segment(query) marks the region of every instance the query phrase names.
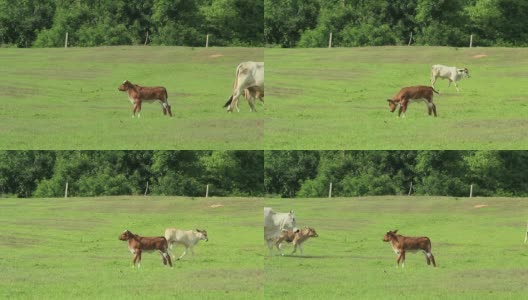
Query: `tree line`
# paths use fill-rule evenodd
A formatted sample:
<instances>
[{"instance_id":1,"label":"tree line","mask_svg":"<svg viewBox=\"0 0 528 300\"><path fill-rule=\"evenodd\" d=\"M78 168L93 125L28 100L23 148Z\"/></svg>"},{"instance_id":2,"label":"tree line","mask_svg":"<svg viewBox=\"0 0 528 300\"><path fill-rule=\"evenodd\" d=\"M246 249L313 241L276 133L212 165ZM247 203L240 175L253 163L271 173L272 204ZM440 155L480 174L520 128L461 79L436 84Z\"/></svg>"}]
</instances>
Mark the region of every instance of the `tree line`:
<instances>
[{"instance_id":1,"label":"tree line","mask_svg":"<svg viewBox=\"0 0 528 300\"><path fill-rule=\"evenodd\" d=\"M474 37L474 45L483 46L528 46L528 1L522 0L400 0L396 1L380 0L265 0L264 13L265 30L264 35L266 44L283 47L328 47L329 34L332 33L333 45L340 47L395 45L407 45L413 32L413 44L436 46L468 46L471 33Z\"/></svg>"},{"instance_id":2,"label":"tree line","mask_svg":"<svg viewBox=\"0 0 528 300\"><path fill-rule=\"evenodd\" d=\"M415 195L459 196L467 197L473 184L473 196L515 196L524 197L528 196L528 151L265 151L264 186L266 195L284 197L328 197L329 183L332 183L332 197L344 197L374 195L407 195L412 181L413 186L411 193Z\"/></svg>"},{"instance_id":3,"label":"tree line","mask_svg":"<svg viewBox=\"0 0 528 300\"><path fill-rule=\"evenodd\" d=\"M64 47L65 33L68 32L70 45L78 47L111 45L134 45L148 43L156 45L205 46L206 35L210 34L209 45L220 46L263 46L264 5L263 0L89 0L0 0L0 45L13 45L19 47Z\"/></svg>"},{"instance_id":4,"label":"tree line","mask_svg":"<svg viewBox=\"0 0 528 300\"><path fill-rule=\"evenodd\" d=\"M148 195L205 196L206 187L209 183L209 196L263 196L263 151L0 151L0 195L22 197L64 197L65 184L68 183L68 196L140 195L145 193L147 182L149 183Z\"/></svg>"}]
</instances>

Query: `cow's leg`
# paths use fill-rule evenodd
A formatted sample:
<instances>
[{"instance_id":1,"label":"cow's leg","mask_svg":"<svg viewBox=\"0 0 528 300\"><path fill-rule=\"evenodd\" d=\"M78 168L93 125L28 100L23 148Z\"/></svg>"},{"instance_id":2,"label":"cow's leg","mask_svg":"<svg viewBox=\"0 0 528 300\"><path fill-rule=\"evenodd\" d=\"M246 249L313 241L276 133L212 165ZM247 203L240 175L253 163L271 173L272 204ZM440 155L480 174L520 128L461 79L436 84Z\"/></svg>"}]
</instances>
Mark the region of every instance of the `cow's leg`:
<instances>
[{"instance_id":1,"label":"cow's leg","mask_svg":"<svg viewBox=\"0 0 528 300\"><path fill-rule=\"evenodd\" d=\"M132 267L134 268L138 257L137 251L136 253L134 253L132 261L133 263Z\"/></svg>"},{"instance_id":2,"label":"cow's leg","mask_svg":"<svg viewBox=\"0 0 528 300\"><path fill-rule=\"evenodd\" d=\"M171 107L166 99L163 103L162 101L162 106L164 115L168 114L167 113L172 117Z\"/></svg>"},{"instance_id":3,"label":"cow's leg","mask_svg":"<svg viewBox=\"0 0 528 300\"><path fill-rule=\"evenodd\" d=\"M295 242L293 243L294 249L291 254L294 255L292 254L296 253L297 248L298 244Z\"/></svg>"},{"instance_id":4,"label":"cow's leg","mask_svg":"<svg viewBox=\"0 0 528 300\"><path fill-rule=\"evenodd\" d=\"M459 92L459 88L457 83L455 80L454 82L457 92Z\"/></svg>"},{"instance_id":5,"label":"cow's leg","mask_svg":"<svg viewBox=\"0 0 528 300\"><path fill-rule=\"evenodd\" d=\"M437 117L436 107L434 103L431 102L433 113L435 118L436 117Z\"/></svg>"},{"instance_id":6,"label":"cow's leg","mask_svg":"<svg viewBox=\"0 0 528 300\"><path fill-rule=\"evenodd\" d=\"M402 261L401 259L402 263L402 268L404 268L405 262L405 253L403 250L401 253Z\"/></svg>"},{"instance_id":7,"label":"cow's leg","mask_svg":"<svg viewBox=\"0 0 528 300\"><path fill-rule=\"evenodd\" d=\"M436 81L436 77L434 76L432 76L431 80L431 84L434 89L434 85Z\"/></svg>"},{"instance_id":8,"label":"cow's leg","mask_svg":"<svg viewBox=\"0 0 528 300\"><path fill-rule=\"evenodd\" d=\"M191 253L193 256L195 255L194 251L194 247L192 246L190 247Z\"/></svg>"},{"instance_id":9,"label":"cow's leg","mask_svg":"<svg viewBox=\"0 0 528 300\"><path fill-rule=\"evenodd\" d=\"M188 249L186 246L185 249L181 256L177 259L179 260L182 259L186 254Z\"/></svg>"},{"instance_id":10,"label":"cow's leg","mask_svg":"<svg viewBox=\"0 0 528 300\"><path fill-rule=\"evenodd\" d=\"M165 253L161 250L160 249L160 254L162 259L162 263L165 265L167 265L167 260L165 256Z\"/></svg>"},{"instance_id":11,"label":"cow's leg","mask_svg":"<svg viewBox=\"0 0 528 300\"><path fill-rule=\"evenodd\" d=\"M299 245L298 243L301 255L303 255L303 252L302 245L300 242Z\"/></svg>"},{"instance_id":12,"label":"cow's leg","mask_svg":"<svg viewBox=\"0 0 528 300\"><path fill-rule=\"evenodd\" d=\"M249 100L248 98L248 103L250 107L250 112L256 112L256 109L254 104L255 98L252 96L250 96Z\"/></svg>"},{"instance_id":13,"label":"cow's leg","mask_svg":"<svg viewBox=\"0 0 528 300\"><path fill-rule=\"evenodd\" d=\"M273 243L274 243L272 239L266 239L266 243L268 247L270 252L270 256L273 256Z\"/></svg>"},{"instance_id":14,"label":"cow's leg","mask_svg":"<svg viewBox=\"0 0 528 300\"><path fill-rule=\"evenodd\" d=\"M138 105L136 101L133 106L133 111L132 118L136 117L135 116L135 114L137 110Z\"/></svg>"},{"instance_id":15,"label":"cow's leg","mask_svg":"<svg viewBox=\"0 0 528 300\"><path fill-rule=\"evenodd\" d=\"M138 111L137 109L138 114L138 118L140 118L141 107L142 105L141 101L138 101L137 103Z\"/></svg>"},{"instance_id":16,"label":"cow's leg","mask_svg":"<svg viewBox=\"0 0 528 300\"><path fill-rule=\"evenodd\" d=\"M168 262L171 268L173 266L172 263L171 258L168 252L165 252L165 255Z\"/></svg>"},{"instance_id":17,"label":"cow's leg","mask_svg":"<svg viewBox=\"0 0 528 300\"><path fill-rule=\"evenodd\" d=\"M142 252L139 248L139 250L137 250L136 255L137 255L138 269L140 268L141 264L141 256Z\"/></svg>"},{"instance_id":18,"label":"cow's leg","mask_svg":"<svg viewBox=\"0 0 528 300\"><path fill-rule=\"evenodd\" d=\"M424 250L423 252L425 256L427 265L430 265L431 262L429 258L428 252Z\"/></svg>"},{"instance_id":19,"label":"cow's leg","mask_svg":"<svg viewBox=\"0 0 528 300\"><path fill-rule=\"evenodd\" d=\"M279 252L282 257L284 255L282 249L282 241L281 239L277 239L277 242L276 240L275 245Z\"/></svg>"},{"instance_id":20,"label":"cow's leg","mask_svg":"<svg viewBox=\"0 0 528 300\"><path fill-rule=\"evenodd\" d=\"M402 253L401 252L396 254L398 255L397 258L397 269L399 266L400 261L402 258Z\"/></svg>"},{"instance_id":21,"label":"cow's leg","mask_svg":"<svg viewBox=\"0 0 528 300\"><path fill-rule=\"evenodd\" d=\"M428 256L434 267L436 267L436 263L433 255L432 252L428 252L426 255Z\"/></svg>"}]
</instances>

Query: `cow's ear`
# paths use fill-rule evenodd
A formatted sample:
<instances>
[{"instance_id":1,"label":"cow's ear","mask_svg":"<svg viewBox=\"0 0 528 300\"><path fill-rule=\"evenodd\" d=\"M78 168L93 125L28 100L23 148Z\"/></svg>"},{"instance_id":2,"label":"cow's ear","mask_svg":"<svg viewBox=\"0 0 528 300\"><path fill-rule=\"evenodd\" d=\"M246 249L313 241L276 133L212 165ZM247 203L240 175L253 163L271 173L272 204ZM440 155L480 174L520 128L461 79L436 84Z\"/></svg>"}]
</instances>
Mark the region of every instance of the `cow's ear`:
<instances>
[{"instance_id":1,"label":"cow's ear","mask_svg":"<svg viewBox=\"0 0 528 300\"><path fill-rule=\"evenodd\" d=\"M196 229L197 232L201 232L200 229Z\"/></svg>"},{"instance_id":2,"label":"cow's ear","mask_svg":"<svg viewBox=\"0 0 528 300\"><path fill-rule=\"evenodd\" d=\"M397 233L398 229L397 229L393 231L393 233Z\"/></svg>"},{"instance_id":3,"label":"cow's ear","mask_svg":"<svg viewBox=\"0 0 528 300\"><path fill-rule=\"evenodd\" d=\"M290 214L294 214L294 211L292 210L290 210Z\"/></svg>"}]
</instances>

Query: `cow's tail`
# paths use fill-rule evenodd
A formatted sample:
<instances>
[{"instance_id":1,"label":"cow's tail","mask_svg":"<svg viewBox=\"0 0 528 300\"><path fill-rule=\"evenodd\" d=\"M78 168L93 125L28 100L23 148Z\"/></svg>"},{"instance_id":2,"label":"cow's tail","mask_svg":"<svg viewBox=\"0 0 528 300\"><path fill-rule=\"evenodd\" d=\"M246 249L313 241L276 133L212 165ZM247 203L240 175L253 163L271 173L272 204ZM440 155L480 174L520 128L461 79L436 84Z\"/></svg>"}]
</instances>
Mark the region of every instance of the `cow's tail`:
<instances>
[{"instance_id":1,"label":"cow's tail","mask_svg":"<svg viewBox=\"0 0 528 300\"><path fill-rule=\"evenodd\" d=\"M438 91L436 90L432 87L431 86L432 91L436 93L436 94L440 94L439 91L438 89Z\"/></svg>"},{"instance_id":2,"label":"cow's tail","mask_svg":"<svg viewBox=\"0 0 528 300\"><path fill-rule=\"evenodd\" d=\"M232 102L233 98L232 94L226 103L225 103L223 107L224 107L224 108L229 106Z\"/></svg>"}]
</instances>

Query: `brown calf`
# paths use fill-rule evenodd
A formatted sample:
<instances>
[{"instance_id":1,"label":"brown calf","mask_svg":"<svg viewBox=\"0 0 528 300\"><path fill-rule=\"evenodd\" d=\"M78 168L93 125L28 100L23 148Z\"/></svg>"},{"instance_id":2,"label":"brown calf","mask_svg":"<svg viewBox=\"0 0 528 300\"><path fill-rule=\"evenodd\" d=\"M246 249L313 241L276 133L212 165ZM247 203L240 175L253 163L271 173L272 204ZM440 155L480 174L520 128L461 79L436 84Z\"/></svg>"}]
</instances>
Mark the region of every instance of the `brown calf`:
<instances>
[{"instance_id":1,"label":"brown calf","mask_svg":"<svg viewBox=\"0 0 528 300\"><path fill-rule=\"evenodd\" d=\"M164 265L167 265L167 261L172 268L171 258L168 253L168 243L165 237L142 237L129 231L130 230L125 230L118 238L123 241L128 241L128 247L130 251L133 255L133 266L134 268L137 260L138 264L138 268L140 268L141 259L141 255L143 251L151 252L156 250L160 251Z\"/></svg>"},{"instance_id":2,"label":"brown calf","mask_svg":"<svg viewBox=\"0 0 528 300\"><path fill-rule=\"evenodd\" d=\"M399 117L403 111L403 117L405 117L405 113L407 109L409 102L419 102L423 101L427 104L428 110L428 114L434 113L435 118L437 116L435 103L434 105L433 100L433 92L438 94L438 91L431 87L427 86L414 86L410 87L406 87L402 88L398 94L392 99L386 99L389 103L390 112L394 112L399 103L400 107L398 117Z\"/></svg>"},{"instance_id":3,"label":"brown calf","mask_svg":"<svg viewBox=\"0 0 528 300\"><path fill-rule=\"evenodd\" d=\"M285 255L282 252L282 242L285 241L289 243L293 243L294 247L292 254L296 252L298 246L302 255L303 251L302 247L302 243L306 241L309 237L318 237L318 235L315 230L315 229L307 227L302 228L304 229L294 231L290 230L283 230L281 234L277 239L275 243L278 250L280 251L281 255Z\"/></svg>"},{"instance_id":4,"label":"brown calf","mask_svg":"<svg viewBox=\"0 0 528 300\"><path fill-rule=\"evenodd\" d=\"M435 268L436 266L435 260L431 250L431 243L428 237L407 237L400 235L396 234L398 230L393 231L388 231L385 235L383 239L384 242L390 242L392 248L394 252L398 255L397 260L397 267L399 267L400 260L402 263L402 268L404 267L405 257L406 251L415 252L422 250L426 257L426 261L429 266L432 263Z\"/></svg>"},{"instance_id":5,"label":"brown calf","mask_svg":"<svg viewBox=\"0 0 528 300\"><path fill-rule=\"evenodd\" d=\"M136 112L138 113L138 117L140 117L140 114L142 102L151 102L160 101L162 108L163 114L165 115L168 113L171 117L172 115L171 107L168 102L168 95L166 89L163 87L142 87L125 80L118 88L119 91L126 91L128 95L130 101L133 105L133 118Z\"/></svg>"}]
</instances>

